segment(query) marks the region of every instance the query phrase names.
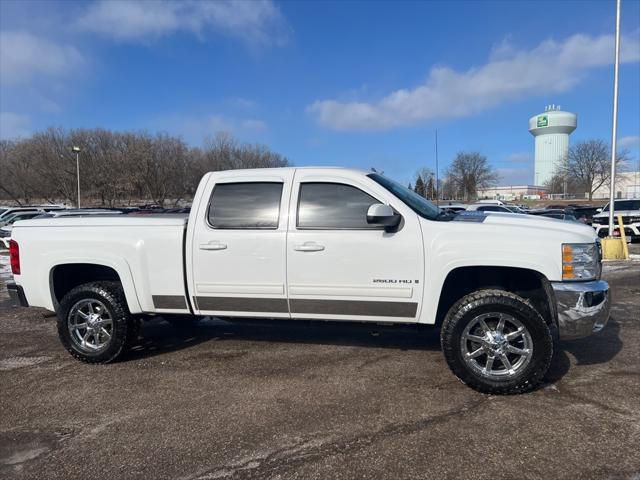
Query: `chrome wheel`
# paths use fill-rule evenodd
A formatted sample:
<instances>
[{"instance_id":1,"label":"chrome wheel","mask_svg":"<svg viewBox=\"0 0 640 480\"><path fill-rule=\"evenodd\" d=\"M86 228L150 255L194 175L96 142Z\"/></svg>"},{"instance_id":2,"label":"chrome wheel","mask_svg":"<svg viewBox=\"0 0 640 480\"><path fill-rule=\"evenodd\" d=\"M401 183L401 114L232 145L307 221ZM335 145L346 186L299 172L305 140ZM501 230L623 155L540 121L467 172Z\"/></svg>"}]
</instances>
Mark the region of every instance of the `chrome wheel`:
<instances>
[{"instance_id":1,"label":"chrome wheel","mask_svg":"<svg viewBox=\"0 0 640 480\"><path fill-rule=\"evenodd\" d=\"M67 322L70 336L74 344L83 351L92 353L99 352L107 348L111 340L113 333L113 320L108 310L101 301L92 299L84 299L76 303L69 311Z\"/></svg>"},{"instance_id":2,"label":"chrome wheel","mask_svg":"<svg viewBox=\"0 0 640 480\"><path fill-rule=\"evenodd\" d=\"M461 352L465 364L478 374L491 379L501 380L513 377L526 368L533 356L533 342L530 334L522 322L508 314L495 312L479 315L472 319L463 331L461 338Z\"/></svg>"}]
</instances>

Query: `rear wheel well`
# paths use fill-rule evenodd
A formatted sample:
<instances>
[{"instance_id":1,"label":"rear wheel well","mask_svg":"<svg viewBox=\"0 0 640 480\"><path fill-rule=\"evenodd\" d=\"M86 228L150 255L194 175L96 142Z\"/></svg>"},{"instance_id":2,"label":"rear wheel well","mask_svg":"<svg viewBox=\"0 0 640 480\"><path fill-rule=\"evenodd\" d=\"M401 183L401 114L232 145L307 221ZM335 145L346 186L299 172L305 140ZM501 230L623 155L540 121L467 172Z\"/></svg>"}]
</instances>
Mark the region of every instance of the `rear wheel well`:
<instances>
[{"instance_id":1,"label":"rear wheel well","mask_svg":"<svg viewBox=\"0 0 640 480\"><path fill-rule=\"evenodd\" d=\"M482 289L498 289L511 292L529 301L545 320L550 325L554 324L556 317L555 306L551 300L551 286L545 276L535 270L512 267L480 266L470 266L457 268L448 273L442 288L436 316L436 324L440 325L449 310L457 300L474 291Z\"/></svg>"},{"instance_id":2,"label":"rear wheel well","mask_svg":"<svg viewBox=\"0 0 640 480\"><path fill-rule=\"evenodd\" d=\"M50 286L56 310L59 303L66 294L74 288L80 285L91 282L100 281L112 281L119 282L121 281L117 272L112 268L107 266L95 264L65 264L56 266L51 270L50 277Z\"/></svg>"}]
</instances>

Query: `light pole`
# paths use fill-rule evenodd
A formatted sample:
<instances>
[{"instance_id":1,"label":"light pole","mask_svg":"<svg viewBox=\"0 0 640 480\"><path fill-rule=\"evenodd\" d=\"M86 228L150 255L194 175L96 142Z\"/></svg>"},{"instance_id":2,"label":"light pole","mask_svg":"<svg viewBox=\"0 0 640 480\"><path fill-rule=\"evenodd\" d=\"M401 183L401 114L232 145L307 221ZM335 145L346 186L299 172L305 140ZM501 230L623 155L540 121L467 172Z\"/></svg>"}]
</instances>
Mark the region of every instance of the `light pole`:
<instances>
[{"instance_id":1,"label":"light pole","mask_svg":"<svg viewBox=\"0 0 640 480\"><path fill-rule=\"evenodd\" d=\"M615 51L614 64L613 104L612 127L611 156L610 190L609 195L609 225L608 236L602 240L603 257L606 259L629 259L626 242L624 239L624 230L620 224L620 237L614 237L615 193L615 186L617 142L618 91L619 75L620 33L621 0L616 0L616 7Z\"/></svg>"},{"instance_id":2,"label":"light pole","mask_svg":"<svg viewBox=\"0 0 640 480\"><path fill-rule=\"evenodd\" d=\"M620 11L621 9L620 0L616 1L616 23L615 46L614 77L613 106L612 129L611 156L610 190L609 209L609 236L613 236L614 228L614 216L615 188L617 137L617 121L618 99L618 87L620 40Z\"/></svg>"},{"instance_id":3,"label":"light pole","mask_svg":"<svg viewBox=\"0 0 640 480\"><path fill-rule=\"evenodd\" d=\"M76 153L77 173L77 208L80 208L80 177L79 158L79 154L81 150L79 146L72 146L72 151Z\"/></svg>"}]
</instances>

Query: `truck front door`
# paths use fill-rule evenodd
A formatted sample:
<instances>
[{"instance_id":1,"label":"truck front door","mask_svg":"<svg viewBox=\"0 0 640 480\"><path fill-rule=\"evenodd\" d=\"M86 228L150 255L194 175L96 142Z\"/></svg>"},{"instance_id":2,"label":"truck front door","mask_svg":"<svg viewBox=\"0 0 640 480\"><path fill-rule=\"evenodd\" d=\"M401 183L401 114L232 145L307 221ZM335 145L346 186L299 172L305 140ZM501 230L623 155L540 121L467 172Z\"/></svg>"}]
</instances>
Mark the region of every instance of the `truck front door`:
<instances>
[{"instance_id":1,"label":"truck front door","mask_svg":"<svg viewBox=\"0 0 640 480\"><path fill-rule=\"evenodd\" d=\"M374 182L359 174L331 175L300 169L295 174L289 217L289 230L287 244L287 272L289 303L292 318L325 319L388 322L414 322L419 318L422 299L424 267L424 253L419 220L413 211ZM368 207L375 203L388 204L404 216L400 228L394 233L386 232L383 227L368 224L366 219Z\"/></svg>"}]
</instances>

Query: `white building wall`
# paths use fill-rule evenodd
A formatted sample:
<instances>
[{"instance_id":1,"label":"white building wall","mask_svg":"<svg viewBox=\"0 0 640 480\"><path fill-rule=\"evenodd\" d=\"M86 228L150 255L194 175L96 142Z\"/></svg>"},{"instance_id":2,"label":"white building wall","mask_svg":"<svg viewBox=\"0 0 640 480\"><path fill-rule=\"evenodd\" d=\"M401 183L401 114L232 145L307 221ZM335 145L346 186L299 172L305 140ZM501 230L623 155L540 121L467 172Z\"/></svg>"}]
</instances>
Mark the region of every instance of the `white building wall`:
<instances>
[{"instance_id":1,"label":"white building wall","mask_svg":"<svg viewBox=\"0 0 640 480\"><path fill-rule=\"evenodd\" d=\"M640 198L640 171L633 172L618 172L616 175L616 179L615 198ZM610 183L606 182L595 191L594 190L593 199L609 199Z\"/></svg>"}]
</instances>

